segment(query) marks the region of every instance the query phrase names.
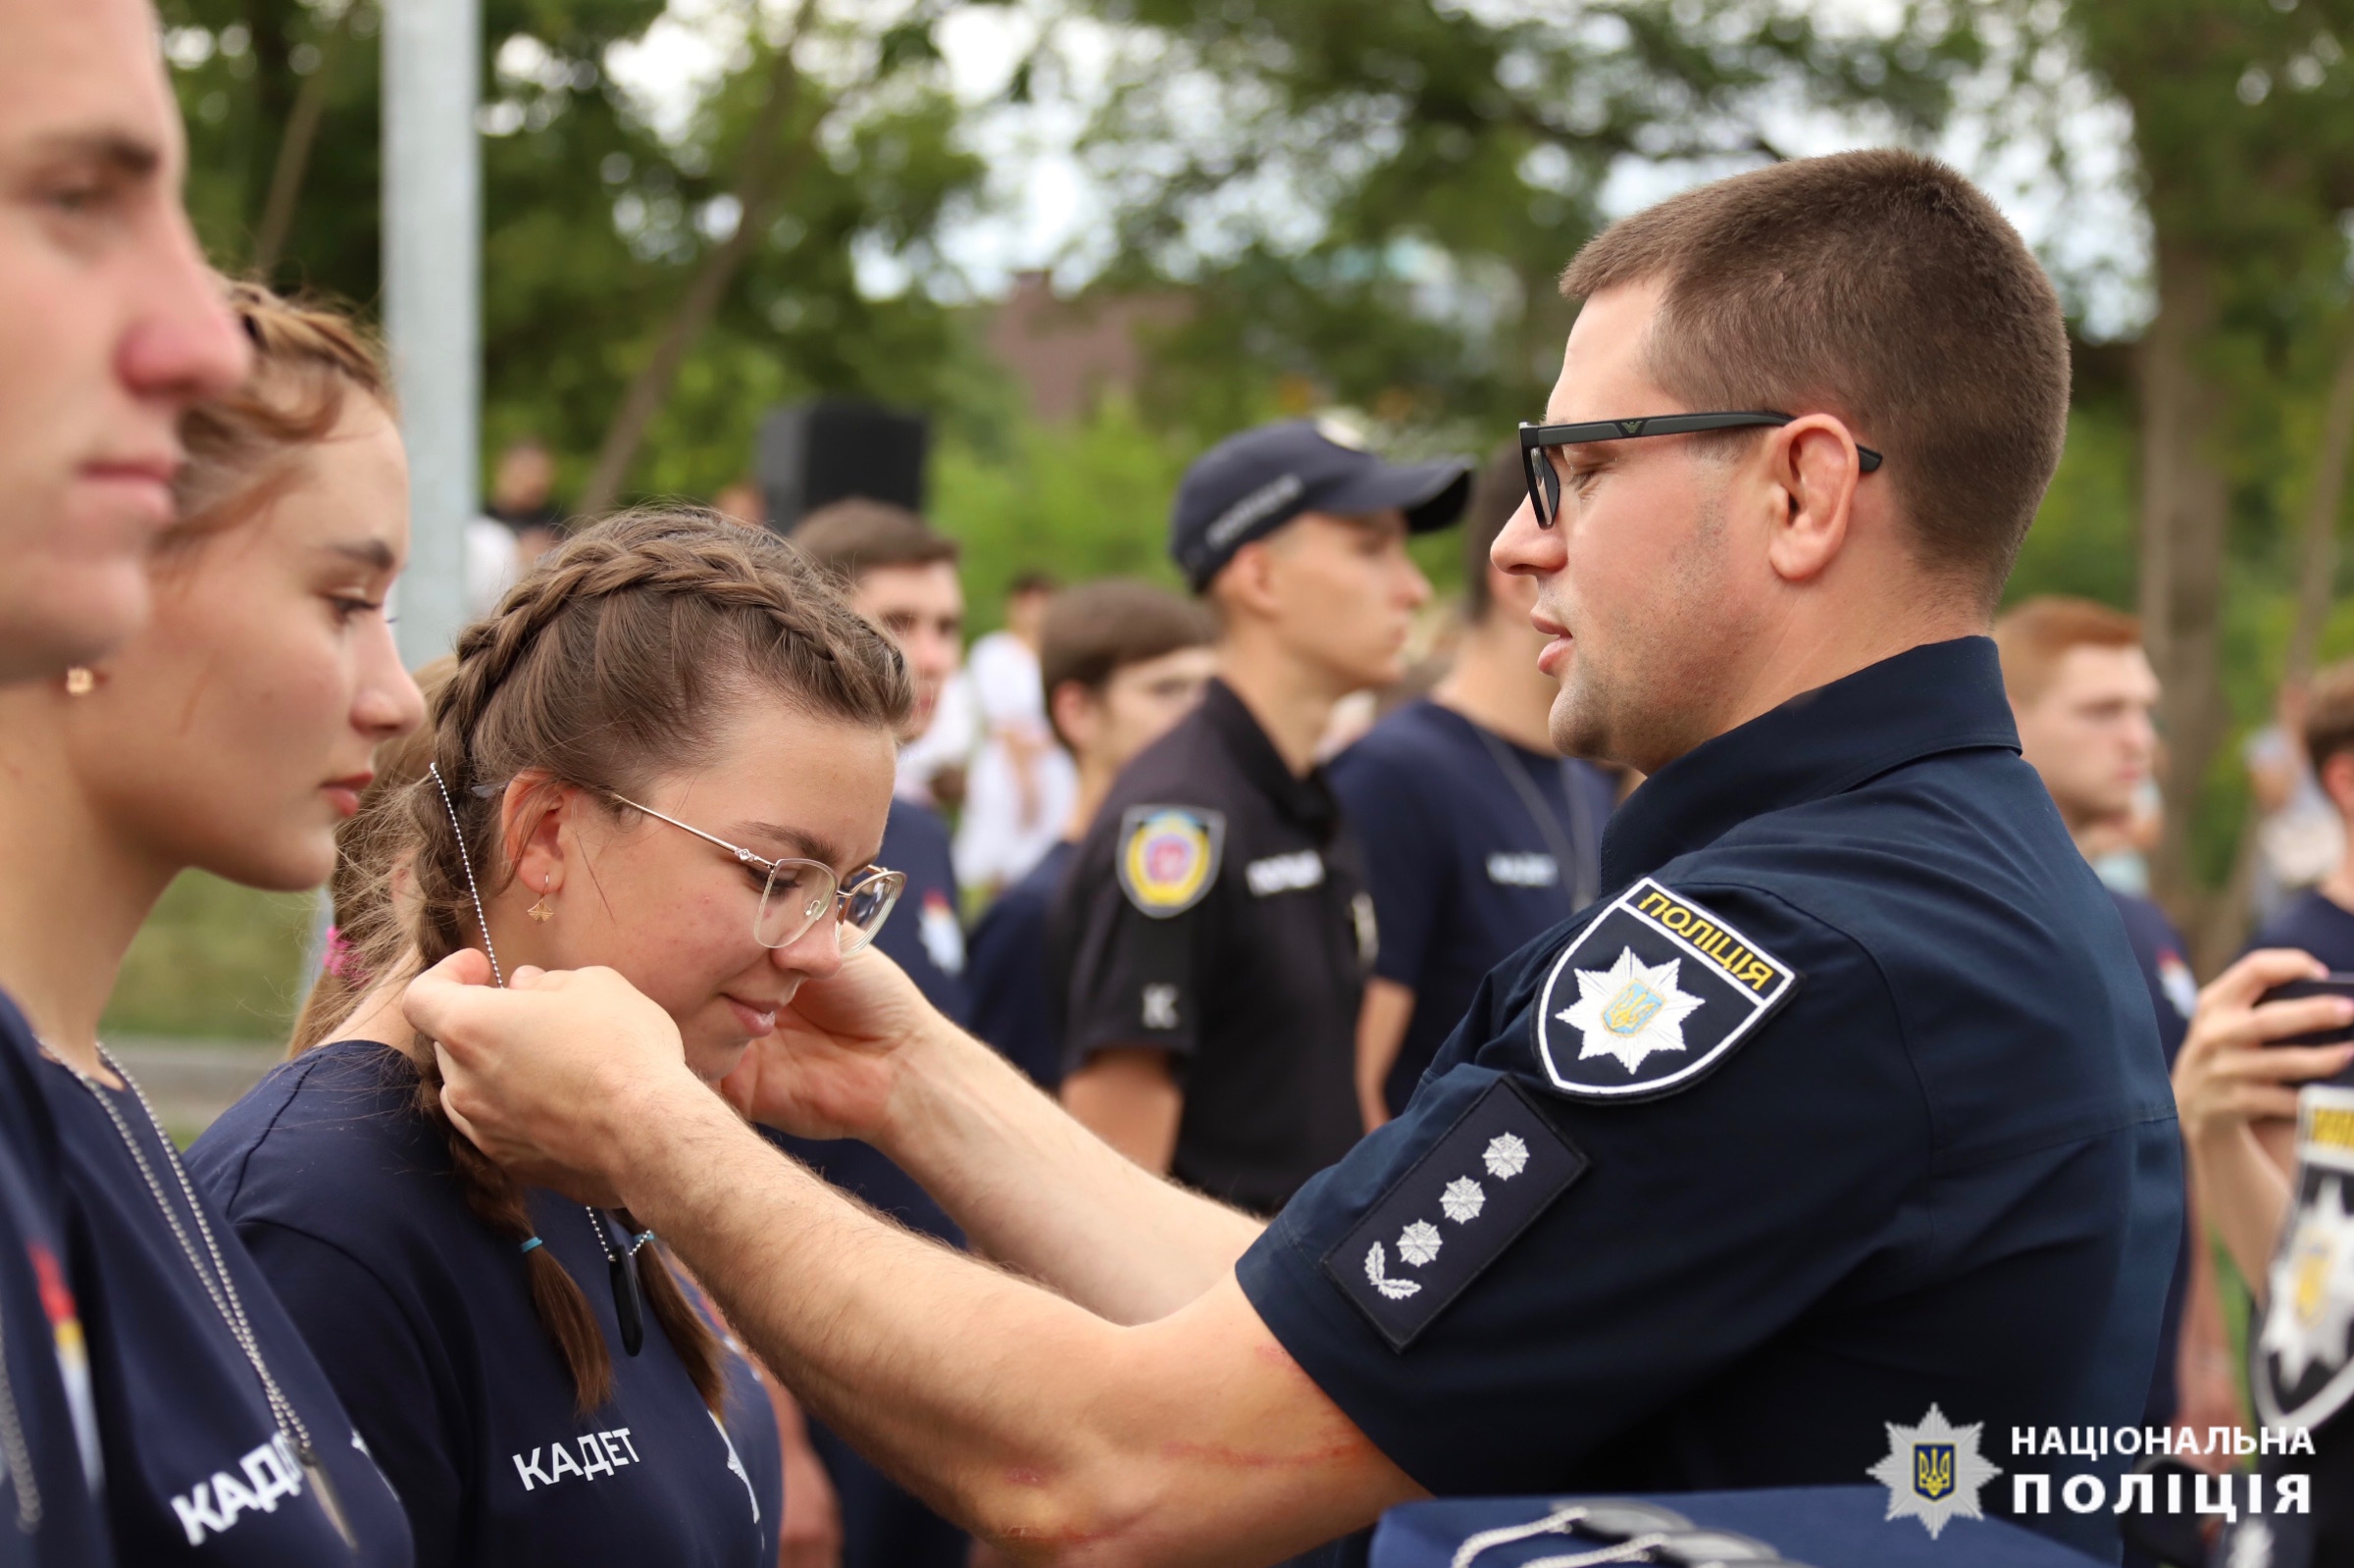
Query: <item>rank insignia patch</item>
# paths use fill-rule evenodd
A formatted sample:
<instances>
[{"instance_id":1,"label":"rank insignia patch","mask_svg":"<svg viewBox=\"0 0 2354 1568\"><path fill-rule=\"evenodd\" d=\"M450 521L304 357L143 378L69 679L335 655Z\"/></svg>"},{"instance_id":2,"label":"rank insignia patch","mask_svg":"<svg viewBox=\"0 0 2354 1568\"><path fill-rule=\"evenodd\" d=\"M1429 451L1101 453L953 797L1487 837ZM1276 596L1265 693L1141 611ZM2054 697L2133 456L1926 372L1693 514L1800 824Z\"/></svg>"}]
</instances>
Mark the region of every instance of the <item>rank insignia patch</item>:
<instances>
[{"instance_id":1,"label":"rank insignia patch","mask_svg":"<svg viewBox=\"0 0 2354 1568\"><path fill-rule=\"evenodd\" d=\"M1553 1087L1566 1096L1592 1100L1642 1100L1676 1091L1704 1077L1785 1001L1800 977L1700 905L1644 878L1590 922L1556 960L1534 1008L1535 1048Z\"/></svg>"},{"instance_id":2,"label":"rank insignia patch","mask_svg":"<svg viewBox=\"0 0 2354 1568\"><path fill-rule=\"evenodd\" d=\"M1120 885L1141 913L1155 919L1172 917L1199 903L1215 881L1222 849L1225 823L1222 813L1193 807L1151 805L1129 808L1123 815L1120 844L1116 859Z\"/></svg>"},{"instance_id":3,"label":"rank insignia patch","mask_svg":"<svg viewBox=\"0 0 2354 1568\"><path fill-rule=\"evenodd\" d=\"M1476 1097L1441 1138L1399 1178L1321 1259L1322 1270L1364 1314L1395 1350L1403 1350L1588 1168L1588 1159L1545 1118L1512 1079L1503 1077Z\"/></svg>"},{"instance_id":4,"label":"rank insignia patch","mask_svg":"<svg viewBox=\"0 0 2354 1568\"><path fill-rule=\"evenodd\" d=\"M2317 1427L2354 1398L2354 1089L2318 1086L2301 1090L2296 1199L2271 1269L2267 1307L2256 1338L2253 1393L2265 1426Z\"/></svg>"}]
</instances>

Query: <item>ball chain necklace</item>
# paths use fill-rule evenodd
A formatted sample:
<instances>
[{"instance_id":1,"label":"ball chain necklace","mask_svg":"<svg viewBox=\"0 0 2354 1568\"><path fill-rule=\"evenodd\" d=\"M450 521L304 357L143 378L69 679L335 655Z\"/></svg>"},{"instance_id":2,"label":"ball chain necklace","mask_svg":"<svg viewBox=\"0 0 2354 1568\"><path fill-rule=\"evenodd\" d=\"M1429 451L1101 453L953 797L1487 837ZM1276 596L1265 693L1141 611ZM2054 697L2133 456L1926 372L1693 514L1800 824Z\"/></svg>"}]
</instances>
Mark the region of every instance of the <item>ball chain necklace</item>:
<instances>
[{"instance_id":1,"label":"ball chain necklace","mask_svg":"<svg viewBox=\"0 0 2354 1568\"><path fill-rule=\"evenodd\" d=\"M295 1459L313 1495L347 1548L356 1550L359 1543L303 1419L280 1387L260 1349L233 1280L174 1143L140 1087L100 1044L98 1058L126 1087L145 1115L180 1191L202 1248L191 1238L133 1131L110 1093L96 1078L50 1052L92 1095L115 1128L182 1252L230 1333L259 1380L281 1440L291 1440Z\"/></svg>"},{"instance_id":2,"label":"ball chain necklace","mask_svg":"<svg viewBox=\"0 0 2354 1568\"><path fill-rule=\"evenodd\" d=\"M626 1248L617 1251L610 1239L605 1216L593 1206L583 1205L607 1262L618 1329L625 1353L634 1358L640 1354L643 1341L643 1294L637 1253L655 1237L651 1229L633 1235ZM506 984L487 928L486 917L465 846L465 835L446 784L438 773L437 763L431 763L428 771L443 802L453 831L466 883L497 987L504 988ZM544 888L539 902L529 913L541 922L551 918ZM520 1244L526 1256L544 1243L537 1234Z\"/></svg>"}]
</instances>

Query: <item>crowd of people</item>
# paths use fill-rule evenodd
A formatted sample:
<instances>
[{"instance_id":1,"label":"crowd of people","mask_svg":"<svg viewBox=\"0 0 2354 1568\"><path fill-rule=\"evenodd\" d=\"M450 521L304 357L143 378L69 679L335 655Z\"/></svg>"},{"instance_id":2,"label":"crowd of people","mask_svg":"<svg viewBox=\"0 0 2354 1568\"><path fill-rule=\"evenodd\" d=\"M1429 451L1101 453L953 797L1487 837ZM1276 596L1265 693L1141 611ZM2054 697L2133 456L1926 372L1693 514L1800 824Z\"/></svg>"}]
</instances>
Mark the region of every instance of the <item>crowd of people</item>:
<instances>
[{"instance_id":1,"label":"crowd of people","mask_svg":"<svg viewBox=\"0 0 2354 1568\"><path fill-rule=\"evenodd\" d=\"M957 544L909 510L853 498L770 530L747 499L560 521L544 449L509 451L480 538L481 611L445 659L404 670L385 614L410 539L396 391L377 344L348 315L212 273L179 205L182 138L146 0L16 0L0 59L0 1564L912 1564L1361 1561L1368 1523L1416 1496L1850 1486L1891 1463L1926 1504L1955 1506L1954 1454L1884 1453L1901 1422L2016 1435L2242 1428L2215 1239L2258 1298L2247 1348L2262 1444L2243 1443L2276 1501L2202 1539L2194 1509L2128 1510L2121 1450L2088 1451L2058 1511L1999 1488L1970 1502L2103 1559L2319 1568L2354 1561L2354 664L2314 677L2289 735L2342 846L2203 990L2129 866L2149 812L2158 686L2130 617L2064 598L1995 608L2065 434L2069 347L2051 283L1994 206L1951 169L1899 151L1795 161L1696 188L1606 229L1563 278L1581 305L1549 409L1489 464L1386 462L1338 424L1293 420L1229 436L1189 469L1167 516L1184 588L1027 578L966 672ZM262 889L329 888L335 934L283 1063L182 1153L98 1034L122 956L166 885L191 867ZM1467 587L1439 663L1407 668L1430 592L1407 539L1459 528Z\"/></svg>"}]
</instances>

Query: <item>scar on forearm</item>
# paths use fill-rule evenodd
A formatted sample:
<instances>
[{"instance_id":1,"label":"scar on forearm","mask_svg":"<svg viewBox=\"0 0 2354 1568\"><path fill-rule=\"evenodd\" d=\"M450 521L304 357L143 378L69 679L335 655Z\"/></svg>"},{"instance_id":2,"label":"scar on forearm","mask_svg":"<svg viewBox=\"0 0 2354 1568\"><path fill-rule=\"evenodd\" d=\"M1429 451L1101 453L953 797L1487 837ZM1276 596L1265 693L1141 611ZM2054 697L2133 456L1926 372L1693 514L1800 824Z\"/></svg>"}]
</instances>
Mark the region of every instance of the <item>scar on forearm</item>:
<instances>
[{"instance_id":1,"label":"scar on forearm","mask_svg":"<svg viewBox=\"0 0 2354 1568\"><path fill-rule=\"evenodd\" d=\"M1305 1469L1351 1459L1369 1451L1372 1444L1359 1434L1324 1445L1288 1453L1270 1453L1242 1449L1229 1444L1172 1441L1161 1445L1164 1459L1199 1461L1225 1468L1248 1470Z\"/></svg>"}]
</instances>

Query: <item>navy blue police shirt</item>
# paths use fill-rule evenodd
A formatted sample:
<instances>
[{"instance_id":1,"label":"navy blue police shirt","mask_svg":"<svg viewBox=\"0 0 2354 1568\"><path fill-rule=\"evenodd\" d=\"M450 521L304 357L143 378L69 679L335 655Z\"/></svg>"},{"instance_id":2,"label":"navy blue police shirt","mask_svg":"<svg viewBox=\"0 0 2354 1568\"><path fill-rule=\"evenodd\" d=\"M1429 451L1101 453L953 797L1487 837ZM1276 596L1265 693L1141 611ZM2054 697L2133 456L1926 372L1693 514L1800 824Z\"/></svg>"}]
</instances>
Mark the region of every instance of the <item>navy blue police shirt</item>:
<instances>
[{"instance_id":1,"label":"navy blue police shirt","mask_svg":"<svg viewBox=\"0 0 2354 1568\"><path fill-rule=\"evenodd\" d=\"M0 993L0 1358L6 1374L0 1392L0 1568L94 1568L113 1561L100 1509L101 1443L79 1308L66 1270L61 1154L38 1084L38 1046L13 1003Z\"/></svg>"},{"instance_id":2,"label":"navy blue police shirt","mask_svg":"<svg viewBox=\"0 0 2354 1568\"><path fill-rule=\"evenodd\" d=\"M970 946L973 1032L1050 1093L1059 1086L1064 1062L1058 1009L1050 994L1047 927L1064 877L1078 848L1067 839L1053 844L1033 869L993 901L974 930Z\"/></svg>"},{"instance_id":3,"label":"navy blue police shirt","mask_svg":"<svg viewBox=\"0 0 2354 1568\"><path fill-rule=\"evenodd\" d=\"M2183 955L2184 943L2166 914L2150 899L2112 888L2111 892L2152 1004L2161 1050L2170 1073L2183 1041L2197 996L2196 982ZM2187 1290L2192 1239L2187 1219L2164 1312L2156 1361L2143 1422L2145 1426L2172 1425L2179 1405L2177 1356L2181 1317Z\"/></svg>"},{"instance_id":4,"label":"navy blue police shirt","mask_svg":"<svg viewBox=\"0 0 2354 1568\"><path fill-rule=\"evenodd\" d=\"M605 1403L581 1412L568 1367L534 1311L523 1255L466 1208L444 1138L415 1110L416 1071L404 1056L375 1041L347 1040L320 1046L279 1067L197 1139L188 1160L306 1335L404 1506L421 1564L522 1568L537 1564L766 1568L774 1559L782 1482L774 1457L756 1474L730 1428L774 1439L774 1415L755 1380L731 1379L725 1428L703 1403L656 1319L648 1313L640 1356L623 1351L599 1225L617 1250L629 1239L615 1221L543 1189L529 1194L537 1236L581 1288L612 1358L613 1390Z\"/></svg>"},{"instance_id":5,"label":"navy blue police shirt","mask_svg":"<svg viewBox=\"0 0 2354 1568\"><path fill-rule=\"evenodd\" d=\"M325 1369L229 1219L193 1181L183 1182L175 1153L134 1091L95 1086L57 1061L43 1061L39 1080L64 1154L68 1244L89 1337L111 1535L122 1562L296 1568L348 1564L402 1568L416 1561L408 1520ZM249 1342L294 1417L283 1422L241 1340ZM329 1481L324 1494L299 1462L304 1436Z\"/></svg>"},{"instance_id":6,"label":"navy blue police shirt","mask_svg":"<svg viewBox=\"0 0 2354 1568\"><path fill-rule=\"evenodd\" d=\"M2007 1473L2056 1467L2010 1453L2013 1429L2133 1424L2140 1418L2183 1210L2181 1152L2150 1005L2115 910L2019 749L1992 641L1975 637L1916 648L1794 699L1671 762L1622 804L1605 838L1603 903L1526 948L1487 980L1407 1111L1306 1186L1239 1263L1240 1282L1264 1322L1314 1381L1393 1461L1434 1493L1560 1493L1859 1484L1891 1454L1891 1426L1971 1428L1983 1458ZM2113 1558L2115 1519L2057 1510L2023 1522ZM1986 1512L2008 1511L2007 1479L1976 1494Z\"/></svg>"},{"instance_id":7,"label":"navy blue police shirt","mask_svg":"<svg viewBox=\"0 0 2354 1568\"><path fill-rule=\"evenodd\" d=\"M877 864L906 874L905 887L873 945L900 966L937 1010L961 1027L969 1021L971 1007L957 887L947 826L931 809L896 796L892 802ZM916 1230L962 1247L961 1232L921 1187L878 1150L858 1139L807 1140L763 1128L764 1135L838 1187Z\"/></svg>"},{"instance_id":8,"label":"navy blue police shirt","mask_svg":"<svg viewBox=\"0 0 2354 1568\"><path fill-rule=\"evenodd\" d=\"M1373 973L1414 993L1414 1007L1384 1087L1391 1115L1399 1113L1488 972L1533 937L1583 908L1598 892L1601 836L1614 805L1614 782L1598 768L1516 746L1438 702L1423 698L1391 713L1330 766L1329 781L1364 855L1381 939Z\"/></svg>"}]
</instances>

